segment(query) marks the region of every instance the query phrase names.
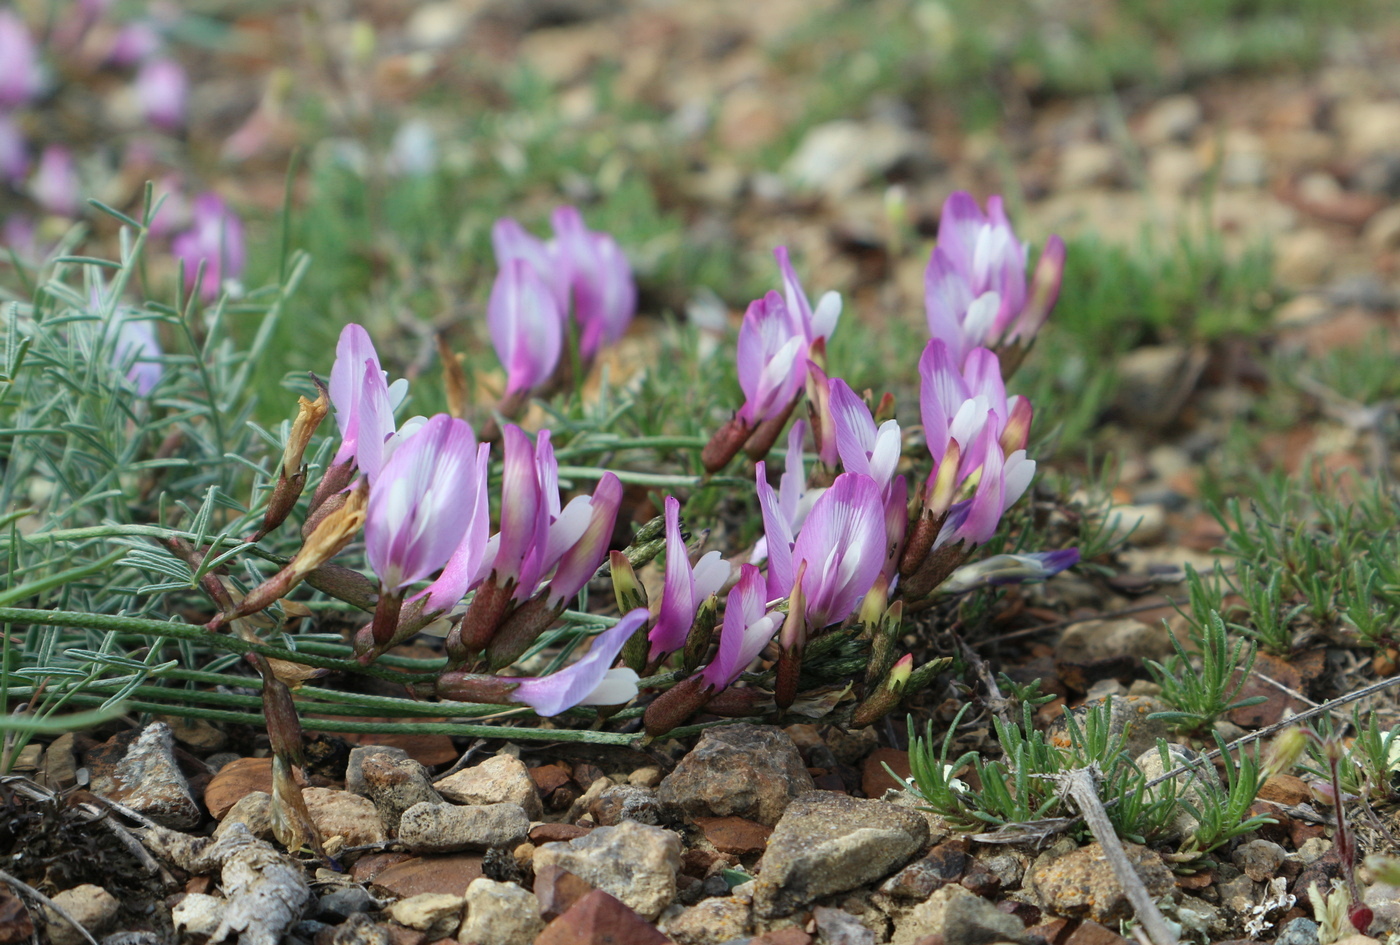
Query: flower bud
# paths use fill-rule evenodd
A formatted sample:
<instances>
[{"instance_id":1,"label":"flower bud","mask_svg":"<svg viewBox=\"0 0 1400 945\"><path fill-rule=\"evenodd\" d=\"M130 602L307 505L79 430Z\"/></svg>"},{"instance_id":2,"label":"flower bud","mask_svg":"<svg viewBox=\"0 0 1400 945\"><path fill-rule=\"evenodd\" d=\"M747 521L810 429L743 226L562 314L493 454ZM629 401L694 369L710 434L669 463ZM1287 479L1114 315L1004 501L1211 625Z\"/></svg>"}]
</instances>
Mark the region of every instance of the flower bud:
<instances>
[{"instance_id":1,"label":"flower bud","mask_svg":"<svg viewBox=\"0 0 1400 945\"><path fill-rule=\"evenodd\" d=\"M701 457L702 464L707 473L714 473L724 468L743 447L753 431L749 423L736 415L715 432L702 451Z\"/></svg>"},{"instance_id":2,"label":"flower bud","mask_svg":"<svg viewBox=\"0 0 1400 945\"><path fill-rule=\"evenodd\" d=\"M636 608L649 606L646 590L637 577L634 569L624 552L614 550L609 553L610 573L615 597L619 611L624 613Z\"/></svg>"},{"instance_id":3,"label":"flower bud","mask_svg":"<svg viewBox=\"0 0 1400 945\"><path fill-rule=\"evenodd\" d=\"M689 673L700 665L708 653L718 621L718 596L712 594L700 604L694 622L686 639L682 655L682 668Z\"/></svg>"}]
</instances>

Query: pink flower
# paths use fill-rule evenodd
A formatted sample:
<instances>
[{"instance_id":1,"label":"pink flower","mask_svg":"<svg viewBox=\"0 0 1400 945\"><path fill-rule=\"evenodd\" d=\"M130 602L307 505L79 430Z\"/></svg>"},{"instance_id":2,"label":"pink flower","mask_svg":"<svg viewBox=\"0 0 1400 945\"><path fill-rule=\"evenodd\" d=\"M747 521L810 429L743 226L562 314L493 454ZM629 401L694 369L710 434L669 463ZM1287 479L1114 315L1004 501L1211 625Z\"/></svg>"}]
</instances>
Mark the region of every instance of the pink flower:
<instances>
[{"instance_id":1,"label":"pink flower","mask_svg":"<svg viewBox=\"0 0 1400 945\"><path fill-rule=\"evenodd\" d=\"M144 116L152 124L165 131L177 130L184 123L188 90L188 84L184 68L173 60L166 58L156 58L148 61L141 67L135 79L134 88Z\"/></svg>"},{"instance_id":2,"label":"pink flower","mask_svg":"<svg viewBox=\"0 0 1400 945\"><path fill-rule=\"evenodd\" d=\"M427 421L385 464L378 481L371 489L365 523L366 556L383 586L393 594L443 568L457 547L477 508L474 503L460 501L477 479L477 445L469 424L441 413Z\"/></svg>"},{"instance_id":3,"label":"pink flower","mask_svg":"<svg viewBox=\"0 0 1400 945\"><path fill-rule=\"evenodd\" d=\"M0 10L0 109L12 108L24 104L39 92L42 83L42 79L36 46L27 26L17 14L9 9Z\"/></svg>"},{"instance_id":4,"label":"pink flower","mask_svg":"<svg viewBox=\"0 0 1400 945\"><path fill-rule=\"evenodd\" d=\"M786 246L779 246L774 250L780 269L784 286L784 296L788 312L796 328L801 331L809 346L819 339L828 339L834 331L842 310L842 300L838 293L830 291L823 294L814 310L811 305L791 265Z\"/></svg>"},{"instance_id":5,"label":"pink flower","mask_svg":"<svg viewBox=\"0 0 1400 945\"><path fill-rule=\"evenodd\" d=\"M192 288L207 302L217 298L226 280L237 280L242 274L247 260L241 221L216 193L206 192L196 197L193 204L193 228L174 238L171 251L182 261L187 279L194 279L202 262L204 269L200 283Z\"/></svg>"},{"instance_id":6,"label":"pink flower","mask_svg":"<svg viewBox=\"0 0 1400 945\"><path fill-rule=\"evenodd\" d=\"M67 148L57 145L49 145L42 153L38 167L30 184L31 195L49 213L73 218L78 213L80 184L76 167L71 153Z\"/></svg>"},{"instance_id":7,"label":"pink flower","mask_svg":"<svg viewBox=\"0 0 1400 945\"><path fill-rule=\"evenodd\" d=\"M592 359L601 346L616 342L622 335L635 314L637 302L635 283L630 265L615 240L607 234L588 230L578 209L566 206L556 209L551 218L556 237L551 246L554 262L566 276L572 293L574 317L580 329L580 354L585 361Z\"/></svg>"},{"instance_id":8,"label":"pink flower","mask_svg":"<svg viewBox=\"0 0 1400 945\"><path fill-rule=\"evenodd\" d=\"M783 414L801 391L806 373L807 339L791 316L781 296L772 291L750 304L740 329L737 356L738 378L746 399L737 416L744 422L753 425Z\"/></svg>"},{"instance_id":9,"label":"pink flower","mask_svg":"<svg viewBox=\"0 0 1400 945\"><path fill-rule=\"evenodd\" d=\"M879 576L886 559L885 510L878 485L868 476L846 473L839 476L813 507L791 551L791 567L803 571L802 588L809 626L817 630L845 620L856 608Z\"/></svg>"},{"instance_id":10,"label":"pink flower","mask_svg":"<svg viewBox=\"0 0 1400 945\"><path fill-rule=\"evenodd\" d=\"M503 263L492 290L488 308L488 326L498 357L507 370L507 396L538 387L552 375L558 363L562 349L563 315L551 290L528 260L517 258Z\"/></svg>"},{"instance_id":11,"label":"pink flower","mask_svg":"<svg viewBox=\"0 0 1400 945\"><path fill-rule=\"evenodd\" d=\"M636 671L626 668L611 668L624 644L650 617L646 609L638 608L625 615L617 624L595 637L587 653L569 667L547 676L535 678L502 678L504 682L516 684L509 698L513 701L530 705L539 716L551 717L578 705L618 705L634 699L638 692Z\"/></svg>"},{"instance_id":12,"label":"pink flower","mask_svg":"<svg viewBox=\"0 0 1400 945\"><path fill-rule=\"evenodd\" d=\"M957 191L944 204L936 247L926 273L926 313L931 336L948 344L959 366L969 351L980 346L992 347L1014 338L1029 342L1055 303L1063 268L1064 244L1057 236L1051 238L1037 268L1036 281L1028 296L1026 276L1027 246L1017 240L998 196L990 197L985 215L970 194Z\"/></svg>"},{"instance_id":13,"label":"pink flower","mask_svg":"<svg viewBox=\"0 0 1400 945\"><path fill-rule=\"evenodd\" d=\"M727 597L718 650L714 660L699 673L707 687L717 692L731 685L762 651L782 624L782 615L776 612L765 614L765 585L757 566L743 564L739 581Z\"/></svg>"},{"instance_id":14,"label":"pink flower","mask_svg":"<svg viewBox=\"0 0 1400 945\"><path fill-rule=\"evenodd\" d=\"M0 180L12 184L19 184L28 172L29 162L25 138L19 125L7 114L0 112Z\"/></svg>"},{"instance_id":15,"label":"pink flower","mask_svg":"<svg viewBox=\"0 0 1400 945\"><path fill-rule=\"evenodd\" d=\"M400 379L390 386L368 334L362 326L352 323L343 329L337 345L337 357L331 371L328 390L343 441L332 462L337 465L354 460L373 485L392 448L391 438L395 437L394 411L407 394L407 380ZM413 428L406 422L403 436Z\"/></svg>"},{"instance_id":16,"label":"pink flower","mask_svg":"<svg viewBox=\"0 0 1400 945\"><path fill-rule=\"evenodd\" d=\"M558 560L554 575L550 580L547 602L550 607L560 607L579 593L598 569L607 555L623 494L623 488L617 476L609 471L601 477L591 496L587 498L588 518L585 529L578 539L566 548Z\"/></svg>"},{"instance_id":17,"label":"pink flower","mask_svg":"<svg viewBox=\"0 0 1400 945\"><path fill-rule=\"evenodd\" d=\"M416 597L424 597L423 614L442 613L458 604L468 591L480 584L489 565L487 547L490 524L488 489L490 445L482 442L477 448L474 471L464 478L465 484L456 501L471 512L468 523L463 529L460 541L444 566L438 578Z\"/></svg>"},{"instance_id":18,"label":"pink flower","mask_svg":"<svg viewBox=\"0 0 1400 945\"><path fill-rule=\"evenodd\" d=\"M899 424L895 419L887 420L877 428L868 406L841 378L829 380L830 401L837 441L837 448L843 468L846 472L868 475L878 484L883 496L888 494L900 459L902 444Z\"/></svg>"},{"instance_id":19,"label":"pink flower","mask_svg":"<svg viewBox=\"0 0 1400 945\"><path fill-rule=\"evenodd\" d=\"M113 65L122 68L127 68L142 62L157 52L161 46L161 38L155 28L147 22L135 21L122 26L113 40L107 54L108 61Z\"/></svg>"},{"instance_id":20,"label":"pink flower","mask_svg":"<svg viewBox=\"0 0 1400 945\"><path fill-rule=\"evenodd\" d=\"M795 422L789 432L784 472L780 476L778 489L772 500L775 515L786 525L789 547L793 536L801 527L815 502L826 489L822 488L807 489L803 458L803 444L807 424L800 420ZM750 563L757 565L766 561L768 544L766 535L759 538L750 557ZM760 461L756 468L760 497L767 488L766 463ZM785 590L773 596L781 596Z\"/></svg>"},{"instance_id":21,"label":"pink flower","mask_svg":"<svg viewBox=\"0 0 1400 945\"><path fill-rule=\"evenodd\" d=\"M684 646L701 603L720 590L729 577L730 567L718 551L708 552L693 568L679 523L680 502L669 495L664 502L666 546L665 577L661 602L656 622L649 634L651 645L649 659L653 661Z\"/></svg>"}]
</instances>

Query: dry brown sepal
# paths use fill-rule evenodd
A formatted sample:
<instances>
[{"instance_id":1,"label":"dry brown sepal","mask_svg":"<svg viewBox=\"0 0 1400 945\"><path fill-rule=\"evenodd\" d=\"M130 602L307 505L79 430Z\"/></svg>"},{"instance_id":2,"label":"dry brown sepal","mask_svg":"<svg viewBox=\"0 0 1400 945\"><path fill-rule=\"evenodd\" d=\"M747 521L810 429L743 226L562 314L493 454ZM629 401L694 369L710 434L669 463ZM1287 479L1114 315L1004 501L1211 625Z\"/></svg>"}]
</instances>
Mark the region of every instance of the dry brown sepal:
<instances>
[{"instance_id":1,"label":"dry brown sepal","mask_svg":"<svg viewBox=\"0 0 1400 945\"><path fill-rule=\"evenodd\" d=\"M277 481L265 512L263 523L252 539L256 541L280 526L293 509L304 488L307 469L303 462L305 450L312 436L329 411L329 402L326 390L322 386L315 402L299 396L297 415L293 423L286 442Z\"/></svg>"},{"instance_id":2,"label":"dry brown sepal","mask_svg":"<svg viewBox=\"0 0 1400 945\"><path fill-rule=\"evenodd\" d=\"M458 419L466 419L469 404L468 383L462 364L462 357L452 351L443 334L436 333L435 342L443 369L443 386L449 415Z\"/></svg>"}]
</instances>

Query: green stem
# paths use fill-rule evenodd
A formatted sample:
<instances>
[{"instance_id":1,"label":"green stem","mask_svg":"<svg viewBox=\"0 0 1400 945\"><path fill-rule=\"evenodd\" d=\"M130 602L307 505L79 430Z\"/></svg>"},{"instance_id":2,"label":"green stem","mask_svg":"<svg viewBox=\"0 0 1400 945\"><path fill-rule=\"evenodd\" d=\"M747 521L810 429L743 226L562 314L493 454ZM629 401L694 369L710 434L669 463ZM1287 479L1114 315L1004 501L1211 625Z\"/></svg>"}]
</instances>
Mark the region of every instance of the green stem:
<instances>
[{"instance_id":1,"label":"green stem","mask_svg":"<svg viewBox=\"0 0 1400 945\"><path fill-rule=\"evenodd\" d=\"M188 640L243 655L250 653L316 667L373 676L401 683L412 681L414 676L371 665L366 668L355 661L321 657L313 654L260 644L249 643L232 636L210 633L201 627L142 618L0 606L0 622L10 622L27 625L63 627L149 635Z\"/></svg>"},{"instance_id":2,"label":"green stem","mask_svg":"<svg viewBox=\"0 0 1400 945\"><path fill-rule=\"evenodd\" d=\"M18 585L0 593L0 607L19 601L100 571L115 563L128 554L128 549L123 548L112 552L90 563L61 571L54 574Z\"/></svg>"},{"instance_id":3,"label":"green stem","mask_svg":"<svg viewBox=\"0 0 1400 945\"><path fill-rule=\"evenodd\" d=\"M692 488L723 485L734 486L750 486L750 481L744 478L729 476L714 476L710 477L646 473L627 470L610 470L597 467L577 466L559 466L558 475L560 479L578 479L597 480L602 478L606 473L611 472L622 482L636 485L661 487L687 487Z\"/></svg>"},{"instance_id":4,"label":"green stem","mask_svg":"<svg viewBox=\"0 0 1400 945\"><path fill-rule=\"evenodd\" d=\"M700 437L666 436L648 436L627 438L605 435L590 437L585 443L573 444L556 451L556 459L562 459L577 455L640 449L704 449L707 439Z\"/></svg>"}]
</instances>

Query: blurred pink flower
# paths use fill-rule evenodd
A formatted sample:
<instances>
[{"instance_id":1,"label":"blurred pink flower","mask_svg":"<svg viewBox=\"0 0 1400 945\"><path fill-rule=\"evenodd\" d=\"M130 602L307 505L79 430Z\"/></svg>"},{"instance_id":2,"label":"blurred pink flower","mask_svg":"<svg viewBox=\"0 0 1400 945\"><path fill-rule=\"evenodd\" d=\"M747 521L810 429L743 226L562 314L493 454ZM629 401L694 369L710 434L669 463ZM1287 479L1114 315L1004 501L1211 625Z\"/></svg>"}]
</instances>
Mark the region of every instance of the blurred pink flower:
<instances>
[{"instance_id":1,"label":"blurred pink flower","mask_svg":"<svg viewBox=\"0 0 1400 945\"><path fill-rule=\"evenodd\" d=\"M80 181L71 152L61 145L49 145L42 153L38 166L30 182L30 192L38 204L49 213L72 218L77 215L80 207Z\"/></svg>"},{"instance_id":2,"label":"blurred pink flower","mask_svg":"<svg viewBox=\"0 0 1400 945\"><path fill-rule=\"evenodd\" d=\"M809 345L799 321L793 319L782 297L771 290L762 298L751 303L746 312L739 333L737 353L738 379L746 399L736 416L750 426L780 415L787 410L802 389L807 371L805 355Z\"/></svg>"},{"instance_id":3,"label":"blurred pink flower","mask_svg":"<svg viewBox=\"0 0 1400 945\"><path fill-rule=\"evenodd\" d=\"M328 386L329 397L343 441L333 460L334 466L354 460L372 486L397 442L421 425L423 418L414 418L396 432L393 414L407 395L408 380L400 379L389 385L369 335L361 325L351 323L344 328L339 338Z\"/></svg>"},{"instance_id":4,"label":"blurred pink flower","mask_svg":"<svg viewBox=\"0 0 1400 945\"><path fill-rule=\"evenodd\" d=\"M26 23L12 9L0 9L0 109L11 108L24 104L37 94L42 84L42 78L36 45Z\"/></svg>"},{"instance_id":5,"label":"blurred pink flower","mask_svg":"<svg viewBox=\"0 0 1400 945\"><path fill-rule=\"evenodd\" d=\"M184 125L188 88L186 74L182 66L170 58L153 58L143 64L135 79L134 88L145 119L161 130L173 131Z\"/></svg>"},{"instance_id":6,"label":"blurred pink flower","mask_svg":"<svg viewBox=\"0 0 1400 945\"><path fill-rule=\"evenodd\" d=\"M566 206L555 209L551 219L556 238L549 244L554 263L567 281L572 297L574 318L579 327L580 354L585 361L591 360L602 346L614 343L622 336L636 312L637 292L630 264L614 239L609 234L588 230L577 208Z\"/></svg>"},{"instance_id":7,"label":"blurred pink flower","mask_svg":"<svg viewBox=\"0 0 1400 945\"><path fill-rule=\"evenodd\" d=\"M0 112L0 179L12 185L22 182L29 169L29 160L26 141L22 131L17 122L7 114Z\"/></svg>"},{"instance_id":8,"label":"blurred pink flower","mask_svg":"<svg viewBox=\"0 0 1400 945\"><path fill-rule=\"evenodd\" d=\"M245 269L246 251L241 220L216 193L206 192L195 197L192 210L193 220L192 228L176 237L172 243L172 253L183 261L186 280L194 280L201 264L205 265L203 275L198 285L193 287L206 302L218 298L226 281L239 279Z\"/></svg>"},{"instance_id":9,"label":"blurred pink flower","mask_svg":"<svg viewBox=\"0 0 1400 945\"><path fill-rule=\"evenodd\" d=\"M503 263L493 286L488 306L488 325L494 347L507 372L506 396L533 389L544 383L554 372L562 352L563 315L550 288L527 260L516 258Z\"/></svg>"}]
</instances>

